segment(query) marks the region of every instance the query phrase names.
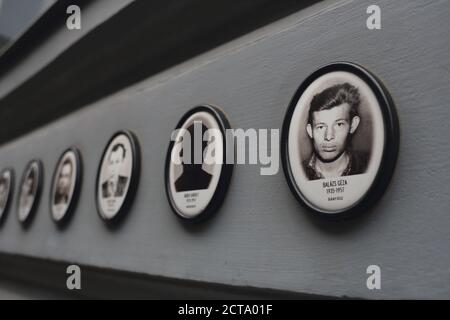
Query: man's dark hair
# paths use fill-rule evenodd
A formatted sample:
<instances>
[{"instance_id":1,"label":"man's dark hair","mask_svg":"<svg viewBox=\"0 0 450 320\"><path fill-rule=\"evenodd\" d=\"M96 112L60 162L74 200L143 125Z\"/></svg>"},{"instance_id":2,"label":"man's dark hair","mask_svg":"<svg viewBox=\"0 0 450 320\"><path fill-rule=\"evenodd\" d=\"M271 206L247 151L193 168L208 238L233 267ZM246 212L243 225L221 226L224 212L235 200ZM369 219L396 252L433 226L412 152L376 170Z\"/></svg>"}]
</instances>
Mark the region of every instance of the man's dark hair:
<instances>
[{"instance_id":1,"label":"man's dark hair","mask_svg":"<svg viewBox=\"0 0 450 320\"><path fill-rule=\"evenodd\" d=\"M110 157L112 153L117 151L120 148L122 148L122 159L125 159L126 151L126 150L123 144L121 143L117 143L119 144L114 145L111 152Z\"/></svg>"},{"instance_id":2,"label":"man's dark hair","mask_svg":"<svg viewBox=\"0 0 450 320\"><path fill-rule=\"evenodd\" d=\"M344 103L348 103L350 107L350 113L349 111L350 121L353 117L358 115L358 110L360 103L360 95L358 89L354 86L347 83L340 84L335 85L326 89L320 93L314 96L311 102L308 117L308 123L312 125L313 119L313 113L318 111L327 110L340 105Z\"/></svg>"},{"instance_id":3,"label":"man's dark hair","mask_svg":"<svg viewBox=\"0 0 450 320\"><path fill-rule=\"evenodd\" d=\"M73 169L72 161L69 159L65 159L62 165L61 166L62 169L65 165L69 164L71 168L71 172Z\"/></svg>"}]
</instances>

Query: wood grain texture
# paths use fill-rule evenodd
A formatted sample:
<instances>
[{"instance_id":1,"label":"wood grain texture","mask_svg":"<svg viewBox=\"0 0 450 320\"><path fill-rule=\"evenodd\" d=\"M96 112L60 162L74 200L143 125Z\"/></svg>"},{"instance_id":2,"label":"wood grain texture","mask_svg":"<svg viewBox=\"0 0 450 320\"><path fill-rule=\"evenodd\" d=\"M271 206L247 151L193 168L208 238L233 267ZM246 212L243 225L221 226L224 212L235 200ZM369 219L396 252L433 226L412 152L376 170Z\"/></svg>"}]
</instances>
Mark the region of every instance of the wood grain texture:
<instances>
[{"instance_id":1,"label":"wood grain texture","mask_svg":"<svg viewBox=\"0 0 450 320\"><path fill-rule=\"evenodd\" d=\"M29 158L38 157L43 159L45 176L41 205L31 228L23 230L16 219L17 197L0 232L0 251L174 278L293 291L314 294L371 298L450 298L450 214L449 119L450 79L450 7L447 1L377 1L382 10L382 30L372 32L366 28L366 11L369 1L328 1L322 2L111 96L0 148L1 166L13 166L19 178ZM298 204L289 190L281 169L276 176L259 176L259 166L236 165L228 195L220 212L211 220L199 226L187 227L172 214L164 193L164 161L171 131L183 113L197 104L209 103L222 107L235 128L280 128L290 99L303 79L320 65L341 60L356 62L366 67L381 78L395 100L401 124L401 144L398 164L387 193L372 210L359 219L342 223L327 223L313 219ZM105 143L117 129L132 129L139 138L142 150L142 175L135 203L124 224L116 230L107 229L96 213L94 194L96 171ZM60 153L70 145L77 145L81 151L85 170L79 205L67 231L59 231L51 221L48 203L51 175ZM382 290L374 292L366 288L366 267L377 263L382 269Z\"/></svg>"}]
</instances>

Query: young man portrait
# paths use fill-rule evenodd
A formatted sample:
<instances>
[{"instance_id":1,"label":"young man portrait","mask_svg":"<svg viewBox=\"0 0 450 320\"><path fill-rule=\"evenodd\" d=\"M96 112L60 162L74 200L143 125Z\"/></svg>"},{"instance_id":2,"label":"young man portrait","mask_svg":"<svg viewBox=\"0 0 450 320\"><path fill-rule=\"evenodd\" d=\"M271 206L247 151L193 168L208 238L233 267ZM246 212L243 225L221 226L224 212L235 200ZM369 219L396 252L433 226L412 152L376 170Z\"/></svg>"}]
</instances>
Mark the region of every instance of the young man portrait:
<instances>
[{"instance_id":1,"label":"young man portrait","mask_svg":"<svg viewBox=\"0 0 450 320\"><path fill-rule=\"evenodd\" d=\"M303 167L309 180L313 180L360 174L365 173L367 166L368 158L367 154L357 151L352 148L352 139L359 127L361 120L358 110L360 106L360 95L357 88L348 83L344 83L332 86L315 95L310 104L306 129L307 133L312 145L312 152L310 158L303 162Z\"/></svg>"}]
</instances>

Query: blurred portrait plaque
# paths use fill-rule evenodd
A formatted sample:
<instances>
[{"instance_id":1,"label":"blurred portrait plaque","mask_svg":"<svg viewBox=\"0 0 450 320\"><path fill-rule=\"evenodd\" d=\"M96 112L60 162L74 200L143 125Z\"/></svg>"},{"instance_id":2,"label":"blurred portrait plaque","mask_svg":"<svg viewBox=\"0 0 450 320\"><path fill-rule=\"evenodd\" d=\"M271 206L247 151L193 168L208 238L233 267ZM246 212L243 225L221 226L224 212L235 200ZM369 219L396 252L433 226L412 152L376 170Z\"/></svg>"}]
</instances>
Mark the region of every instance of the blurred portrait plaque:
<instances>
[{"instance_id":1,"label":"blurred portrait plaque","mask_svg":"<svg viewBox=\"0 0 450 320\"><path fill-rule=\"evenodd\" d=\"M116 221L124 216L131 206L137 187L140 171L140 152L138 142L136 137L131 131L119 131L111 138L106 147L103 154L98 171L96 191L98 212L102 219L109 222Z\"/></svg>"}]
</instances>

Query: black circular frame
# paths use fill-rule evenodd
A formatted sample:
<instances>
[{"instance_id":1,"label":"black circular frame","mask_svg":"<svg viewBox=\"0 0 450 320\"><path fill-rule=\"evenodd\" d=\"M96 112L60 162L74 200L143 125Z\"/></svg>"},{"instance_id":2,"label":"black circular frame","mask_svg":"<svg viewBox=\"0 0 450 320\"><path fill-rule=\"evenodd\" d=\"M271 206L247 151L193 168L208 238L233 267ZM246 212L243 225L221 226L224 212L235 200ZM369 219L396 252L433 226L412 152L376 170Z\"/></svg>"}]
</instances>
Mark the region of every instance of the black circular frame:
<instances>
[{"instance_id":1,"label":"black circular frame","mask_svg":"<svg viewBox=\"0 0 450 320\"><path fill-rule=\"evenodd\" d=\"M171 154L175 141L170 142L166 157L165 168L165 184L166 194L172 211L182 220L188 222L200 222L211 216L218 211L224 200L230 183L233 170L233 164L226 163L228 147L226 136L226 130L231 128L230 124L224 113L217 107L209 105L201 105L191 109L181 118L176 126L175 130L180 129L189 117L196 113L202 112L206 112L213 116L216 121L223 136L224 148L222 166L218 183L213 195L209 203L201 213L191 218L185 216L177 207L174 202L170 188L170 174Z\"/></svg>"},{"instance_id":2,"label":"black circular frame","mask_svg":"<svg viewBox=\"0 0 450 320\"><path fill-rule=\"evenodd\" d=\"M388 92L381 82L372 74L361 66L350 62L336 62L321 67L306 78L297 90L288 107L284 120L282 130L280 151L283 168L289 187L301 205L316 215L331 219L339 219L351 217L364 212L381 198L387 187L395 169L399 148L399 138L400 134L399 123L397 113L392 99ZM289 160L289 149L288 142L291 119L296 107L298 101L304 92L313 81L326 74L334 71L343 71L352 73L362 79L371 89L375 95L380 106L383 118L385 131L384 140L384 148L380 166L372 184L366 194L355 204L351 207L336 213L331 213L320 210L310 205L301 192L295 181L291 168Z\"/></svg>"},{"instance_id":3,"label":"black circular frame","mask_svg":"<svg viewBox=\"0 0 450 320\"><path fill-rule=\"evenodd\" d=\"M96 193L95 191L96 199L97 211L102 220L108 223L115 224L122 220L131 207L138 187L140 176L141 155L139 143L136 135L132 132L128 130L120 130L111 137L107 143L102 154L97 172L96 183ZM132 166L129 185L128 189L123 202L116 215L112 219L107 219L105 214L103 213L99 199L98 188L102 165L108 149L113 140L120 135L125 135L129 139L131 147L132 157Z\"/></svg>"}]
</instances>

